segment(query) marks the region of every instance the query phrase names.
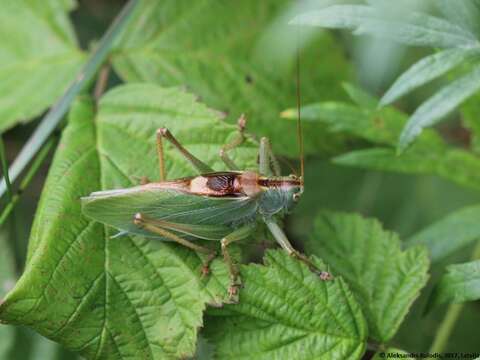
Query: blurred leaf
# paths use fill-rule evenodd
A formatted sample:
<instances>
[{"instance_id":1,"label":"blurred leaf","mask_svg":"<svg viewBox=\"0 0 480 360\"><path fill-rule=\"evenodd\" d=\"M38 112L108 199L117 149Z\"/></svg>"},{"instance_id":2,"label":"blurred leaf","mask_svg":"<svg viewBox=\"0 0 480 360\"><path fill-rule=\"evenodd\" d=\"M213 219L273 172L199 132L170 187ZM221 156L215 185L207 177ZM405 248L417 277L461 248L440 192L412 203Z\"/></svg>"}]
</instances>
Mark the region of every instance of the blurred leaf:
<instances>
[{"instance_id":1,"label":"blurred leaf","mask_svg":"<svg viewBox=\"0 0 480 360\"><path fill-rule=\"evenodd\" d=\"M404 95L434 79L439 77L460 64L473 55L480 55L480 50L476 49L462 49L452 48L425 57L413 65L407 70L403 72L384 95L380 101L382 106L392 103Z\"/></svg>"},{"instance_id":2,"label":"blurred leaf","mask_svg":"<svg viewBox=\"0 0 480 360\"><path fill-rule=\"evenodd\" d=\"M447 114L454 110L457 106L480 89L480 66L477 66L469 73L457 79L444 87L418 107L412 116L411 116L400 137L398 146L399 150L404 150L421 132L424 127L430 126L436 123L440 120Z\"/></svg>"},{"instance_id":3,"label":"blurred leaf","mask_svg":"<svg viewBox=\"0 0 480 360\"><path fill-rule=\"evenodd\" d=\"M435 223L422 230L408 239L407 243L411 245L424 244L429 250L432 262L437 262L461 248L470 244L474 241L480 239L480 206L470 206L449 214L449 215Z\"/></svg>"},{"instance_id":4,"label":"blurred leaf","mask_svg":"<svg viewBox=\"0 0 480 360\"><path fill-rule=\"evenodd\" d=\"M480 299L480 260L476 260L467 263L450 265L446 267L447 272L439 281L429 299L427 307L429 309L444 303L458 303Z\"/></svg>"},{"instance_id":5,"label":"blurred leaf","mask_svg":"<svg viewBox=\"0 0 480 360\"><path fill-rule=\"evenodd\" d=\"M13 257L6 243L7 238L4 236L0 236L0 305L5 294L15 285L15 277L13 261ZM0 359L7 359L13 345L15 333L12 326L4 325L0 324Z\"/></svg>"},{"instance_id":6,"label":"blurred leaf","mask_svg":"<svg viewBox=\"0 0 480 360\"><path fill-rule=\"evenodd\" d=\"M327 129L332 132L341 132L356 136L379 145L391 145L392 147L377 147L352 151L348 153L334 157L333 162L340 165L358 167L383 171L390 171L415 174L433 174L470 188L480 190L480 159L469 152L449 147L433 129L427 129L420 135L415 144L400 155L397 154L393 147L399 134L407 119L405 114L391 107L387 107L379 109L368 109L340 102L325 102L307 105L302 108L302 118L305 123L314 122L321 122L327 125ZM295 109L288 109L281 114L286 118L295 119Z\"/></svg>"},{"instance_id":7,"label":"blurred leaf","mask_svg":"<svg viewBox=\"0 0 480 360\"><path fill-rule=\"evenodd\" d=\"M137 237L123 237L113 240L108 237L114 233L97 222L86 219L81 213L79 198L97 190L130 186L142 176L158 179L158 162L155 149L155 129L166 125L190 151L213 166L219 163L218 151L223 143L236 132L236 127L220 122L218 113L197 102L193 96L174 88L164 89L154 85L139 84L115 88L101 99L95 122L92 105L84 101L74 108L55 157L42 195L31 236L28 261L24 274L0 307L0 318L5 322L26 325L88 358L114 358L134 356L147 359L191 356L195 350L198 329L202 324L202 313L207 303L220 304L226 294L229 273L220 258L212 264L213 275L204 279L200 278L201 258L194 252L174 244L150 241ZM192 175L193 171L179 155L167 147L166 167L170 178ZM255 164L257 149L249 142L233 156L242 165Z\"/></svg>"},{"instance_id":8,"label":"blurred leaf","mask_svg":"<svg viewBox=\"0 0 480 360\"><path fill-rule=\"evenodd\" d=\"M338 277L332 281L322 281L303 264L292 259L284 251L267 251L265 258L265 266L255 265L243 266L241 271L245 286L242 290L240 303L232 306L228 305L221 309L208 311L210 315L206 320L207 325L205 329L208 338L215 342L217 359L304 359L360 359L365 349L367 334L366 324L359 306L342 278Z\"/></svg>"},{"instance_id":9,"label":"blurred leaf","mask_svg":"<svg viewBox=\"0 0 480 360\"><path fill-rule=\"evenodd\" d=\"M357 35L366 34L390 39L408 45L446 48L451 47L469 47L478 45L477 39L469 32L454 24L440 18L434 17L424 13L410 12L404 17L399 18L399 14L395 13L390 14L383 10L368 6L358 5L335 5L316 11L311 11L294 18L291 23L296 25L317 26L329 28L350 29Z\"/></svg>"},{"instance_id":10,"label":"blurred leaf","mask_svg":"<svg viewBox=\"0 0 480 360\"><path fill-rule=\"evenodd\" d=\"M413 302L419 295L420 290L425 286L428 276L429 261L426 249L420 246L410 248L402 252L400 246L400 240L396 234L383 230L380 223L373 219L365 219L358 215L354 214L324 211L316 219L312 235L306 244L308 252L322 256L332 269L334 274L339 274L345 278L359 302L368 321L370 337L381 342L387 342L394 336Z\"/></svg>"},{"instance_id":11,"label":"blurred leaf","mask_svg":"<svg viewBox=\"0 0 480 360\"><path fill-rule=\"evenodd\" d=\"M478 7L472 1L468 0L456 1L443 0L439 0L434 2L435 6L442 12L445 17L454 23L464 28L473 34L480 35L480 12Z\"/></svg>"},{"instance_id":12,"label":"blurred leaf","mask_svg":"<svg viewBox=\"0 0 480 360\"><path fill-rule=\"evenodd\" d=\"M285 156L297 151L295 123L280 121L279 114L285 107L296 107L296 81L295 58L291 48L303 43L302 31L297 33L285 23L285 36L266 46L264 35L270 35L271 25L289 9L290 2L286 0L247 0L236 2L209 0L196 2L193 6L190 0L164 1L160 2L143 0L112 57L115 69L126 82L153 82L168 86L185 85L201 97L203 102L228 114L228 121L235 121L243 112L247 117L249 130L257 134L270 137L274 148ZM323 33L315 36L300 53L302 101L312 101L320 96L341 97L339 83L348 77L350 68L337 41L329 34ZM331 151L339 146L339 140L327 135L317 123L313 131L305 130L305 146L307 152Z\"/></svg>"},{"instance_id":13,"label":"blurred leaf","mask_svg":"<svg viewBox=\"0 0 480 360\"><path fill-rule=\"evenodd\" d=\"M20 122L25 122L38 115L51 105L63 92L73 79L83 60L83 55L77 47L72 26L68 18L68 11L72 9L73 1L57 0L40 1L36 0L21 0L15 1L1 0L0 5L3 9L0 13L0 72L0 133Z\"/></svg>"},{"instance_id":14,"label":"blurred leaf","mask_svg":"<svg viewBox=\"0 0 480 360\"><path fill-rule=\"evenodd\" d=\"M463 125L470 130L470 143L471 150L477 154L480 154L480 98L480 94L477 93L466 101L462 106L460 110L462 115Z\"/></svg>"},{"instance_id":15,"label":"blurred leaf","mask_svg":"<svg viewBox=\"0 0 480 360\"><path fill-rule=\"evenodd\" d=\"M480 189L480 160L474 155L466 151L451 149L442 151L438 149L434 151L423 148L413 147L398 156L393 148L373 148L362 150L358 150L335 157L333 161L335 164L365 168L382 171L390 171L414 174L433 174L444 178L454 182L462 186L469 187L473 189Z\"/></svg>"},{"instance_id":16,"label":"blurred leaf","mask_svg":"<svg viewBox=\"0 0 480 360\"><path fill-rule=\"evenodd\" d=\"M374 97L365 91L355 85L348 83L343 83L343 87L351 99L359 106L367 108L372 109L376 108L378 104L378 100Z\"/></svg>"},{"instance_id":17,"label":"blurred leaf","mask_svg":"<svg viewBox=\"0 0 480 360\"><path fill-rule=\"evenodd\" d=\"M349 134L354 135L374 143L382 144L395 145L407 119L406 115L392 107L387 107L378 109L374 108L370 109L341 102L322 102L306 105L302 107L302 119L307 124L311 122L321 122L327 125L328 130L332 132L345 132ZM444 148L444 142L435 132L430 130L423 133L418 142L418 147L423 147L431 149L435 148ZM281 113L284 118L296 120L296 109L288 109Z\"/></svg>"}]
</instances>

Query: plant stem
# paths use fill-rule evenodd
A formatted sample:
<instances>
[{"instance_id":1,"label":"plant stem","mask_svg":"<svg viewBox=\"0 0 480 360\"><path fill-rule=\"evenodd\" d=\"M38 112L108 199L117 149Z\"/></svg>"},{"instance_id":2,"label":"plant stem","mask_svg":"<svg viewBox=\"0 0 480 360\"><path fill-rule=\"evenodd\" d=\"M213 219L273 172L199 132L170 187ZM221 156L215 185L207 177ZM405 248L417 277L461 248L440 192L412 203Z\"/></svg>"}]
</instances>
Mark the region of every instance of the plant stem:
<instances>
[{"instance_id":1,"label":"plant stem","mask_svg":"<svg viewBox=\"0 0 480 360\"><path fill-rule=\"evenodd\" d=\"M436 333L435 339L430 348L429 352L431 353L440 352L444 351L453 330L460 314L465 304L449 304L446 314L439 328Z\"/></svg>"},{"instance_id":2,"label":"plant stem","mask_svg":"<svg viewBox=\"0 0 480 360\"><path fill-rule=\"evenodd\" d=\"M2 135L0 133L0 154L2 170L5 181L7 193L8 195L8 199L10 202L13 196L12 186L10 180L8 168L8 165L4 143Z\"/></svg>"},{"instance_id":3,"label":"plant stem","mask_svg":"<svg viewBox=\"0 0 480 360\"><path fill-rule=\"evenodd\" d=\"M110 71L110 65L111 64L107 63L102 66L102 67L99 73L95 87L93 93L96 104L97 103L104 92L108 83L108 79Z\"/></svg>"},{"instance_id":4,"label":"plant stem","mask_svg":"<svg viewBox=\"0 0 480 360\"><path fill-rule=\"evenodd\" d=\"M437 332L429 351L431 353L439 352L439 353L444 351L448 343L448 341L459 317L464 307L465 303L461 303L459 304L450 304ZM472 253L471 261L475 260L480 259L480 241L478 241Z\"/></svg>"},{"instance_id":5,"label":"plant stem","mask_svg":"<svg viewBox=\"0 0 480 360\"><path fill-rule=\"evenodd\" d=\"M25 144L13 163L9 170L10 180L15 181L20 174L39 150L64 116L75 98L91 80L95 75L107 56L117 36L125 27L139 2L139 0L130 0L124 7L111 25L86 63L62 97L52 107L42 120L40 124L29 139ZM0 181L0 198L7 191L6 178Z\"/></svg>"},{"instance_id":6,"label":"plant stem","mask_svg":"<svg viewBox=\"0 0 480 360\"><path fill-rule=\"evenodd\" d=\"M28 186L41 166L43 162L47 157L50 151L54 146L56 142L56 136L49 139L44 145L40 151L20 184L19 188L16 194L13 195L11 201L7 205L0 215L0 226L2 226L10 214L11 214L19 200L22 193Z\"/></svg>"}]
</instances>

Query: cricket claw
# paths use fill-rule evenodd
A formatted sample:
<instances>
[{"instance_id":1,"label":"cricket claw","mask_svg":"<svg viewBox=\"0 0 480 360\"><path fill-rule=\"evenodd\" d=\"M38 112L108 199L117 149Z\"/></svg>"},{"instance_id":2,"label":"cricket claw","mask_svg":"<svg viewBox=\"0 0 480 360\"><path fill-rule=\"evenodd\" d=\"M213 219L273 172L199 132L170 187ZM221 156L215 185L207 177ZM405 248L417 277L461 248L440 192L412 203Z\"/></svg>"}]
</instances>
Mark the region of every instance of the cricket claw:
<instances>
[{"instance_id":1,"label":"cricket claw","mask_svg":"<svg viewBox=\"0 0 480 360\"><path fill-rule=\"evenodd\" d=\"M141 213L137 213L134 215L134 219L133 221L135 225L140 226L142 225L144 221Z\"/></svg>"},{"instance_id":2,"label":"cricket claw","mask_svg":"<svg viewBox=\"0 0 480 360\"><path fill-rule=\"evenodd\" d=\"M321 280L325 281L334 280L333 275L326 271L320 271L320 273L318 274Z\"/></svg>"},{"instance_id":3,"label":"cricket claw","mask_svg":"<svg viewBox=\"0 0 480 360\"><path fill-rule=\"evenodd\" d=\"M203 278L209 275L210 273L210 269L208 264L204 264L206 265L202 266L201 271L201 277Z\"/></svg>"},{"instance_id":4,"label":"cricket claw","mask_svg":"<svg viewBox=\"0 0 480 360\"><path fill-rule=\"evenodd\" d=\"M229 304L237 304L239 301L239 293L241 285L242 284L231 284L228 290L228 299L226 302Z\"/></svg>"}]
</instances>

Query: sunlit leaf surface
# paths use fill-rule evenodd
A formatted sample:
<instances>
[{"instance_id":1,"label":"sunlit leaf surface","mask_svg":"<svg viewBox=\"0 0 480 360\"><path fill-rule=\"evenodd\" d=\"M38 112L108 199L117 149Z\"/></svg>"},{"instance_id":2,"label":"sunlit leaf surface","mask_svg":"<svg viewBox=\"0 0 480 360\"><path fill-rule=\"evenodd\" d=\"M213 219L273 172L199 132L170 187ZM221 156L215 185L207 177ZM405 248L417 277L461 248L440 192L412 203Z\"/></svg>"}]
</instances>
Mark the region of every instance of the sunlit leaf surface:
<instances>
[{"instance_id":1,"label":"sunlit leaf surface","mask_svg":"<svg viewBox=\"0 0 480 360\"><path fill-rule=\"evenodd\" d=\"M240 304L213 311L207 319L206 334L215 344L216 359L289 359L293 360L308 359L360 359L364 351L367 334L366 323L359 306L345 282L340 277L332 281L322 281L304 265L288 256L285 252L279 250L268 252L265 258L265 266L251 265L242 267L242 276L245 281L245 286L242 290Z\"/></svg>"}]
</instances>

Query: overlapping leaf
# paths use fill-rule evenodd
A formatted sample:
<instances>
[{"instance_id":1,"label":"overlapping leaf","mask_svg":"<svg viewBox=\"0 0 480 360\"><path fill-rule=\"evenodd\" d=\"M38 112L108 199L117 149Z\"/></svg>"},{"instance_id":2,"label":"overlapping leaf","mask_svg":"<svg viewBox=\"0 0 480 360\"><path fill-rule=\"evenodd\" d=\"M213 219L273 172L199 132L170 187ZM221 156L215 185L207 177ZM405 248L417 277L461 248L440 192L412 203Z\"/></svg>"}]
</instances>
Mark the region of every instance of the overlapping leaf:
<instances>
[{"instance_id":1,"label":"overlapping leaf","mask_svg":"<svg viewBox=\"0 0 480 360\"><path fill-rule=\"evenodd\" d=\"M200 96L205 103L228 114L228 119L234 121L240 114L245 113L255 134L270 136L274 147L277 151L290 156L297 148L294 124L279 120L278 113L288 106L296 106L295 48L302 45L302 34L287 24L288 18L278 27L281 32L268 37L285 10L289 11L287 0L246 0L239 2L204 0L193 3L189 0L157 1L143 0L112 56L114 68L126 82L147 81L169 86L184 85ZM300 54L302 101L312 101L324 95L333 96L341 93L338 85L350 71L343 56L330 34L321 34ZM338 140L325 136L325 132L316 123L315 136L305 136L306 151L331 150L338 145ZM322 61L322 66L318 67L318 59Z\"/></svg>"},{"instance_id":2,"label":"overlapping leaf","mask_svg":"<svg viewBox=\"0 0 480 360\"><path fill-rule=\"evenodd\" d=\"M428 308L430 308L445 303L459 303L467 301L471 301L480 299L480 260L470 262L461 264L456 264L447 266L447 272L440 280L436 286L429 300Z\"/></svg>"},{"instance_id":3,"label":"overlapping leaf","mask_svg":"<svg viewBox=\"0 0 480 360\"><path fill-rule=\"evenodd\" d=\"M306 246L309 252L323 257L335 273L342 275L350 285L360 304L368 322L370 336L379 342L386 342L394 336L410 307L427 281L429 264L428 255L425 248L418 246L402 251L400 247L400 240L396 234L383 230L381 226L376 220L364 219L360 215L341 213L323 212L316 219L312 235Z\"/></svg>"},{"instance_id":4,"label":"overlapping leaf","mask_svg":"<svg viewBox=\"0 0 480 360\"><path fill-rule=\"evenodd\" d=\"M440 89L437 93L431 97L419 106L411 117L403 130L399 140L399 149L404 150L421 132L424 128L434 124L443 117L448 114L469 97L476 93L480 88L480 66L476 66L473 70Z\"/></svg>"},{"instance_id":5,"label":"overlapping leaf","mask_svg":"<svg viewBox=\"0 0 480 360\"><path fill-rule=\"evenodd\" d=\"M474 241L480 238L480 224L478 220L480 217L480 206L477 205L464 208L449 214L449 215L424 229L407 240L409 245L424 244L429 250L432 262L441 260L461 248L470 244Z\"/></svg>"},{"instance_id":6,"label":"overlapping leaf","mask_svg":"<svg viewBox=\"0 0 480 360\"><path fill-rule=\"evenodd\" d=\"M424 13L411 12L407 16L399 18L399 13L390 14L383 9L378 9L372 6L354 5L336 5L319 10L307 12L296 17L291 21L293 24L331 28L351 29L356 35L365 34L383 37L408 45L438 47L442 48L463 46L467 47L477 45L476 37L468 31L443 19L431 16Z\"/></svg>"},{"instance_id":7,"label":"overlapping leaf","mask_svg":"<svg viewBox=\"0 0 480 360\"><path fill-rule=\"evenodd\" d=\"M398 77L398 78L390 88L383 96L379 103L383 106L392 103L402 96L423 85L439 77L460 64L473 55L480 55L480 49L460 49L455 48L445 50L423 58L412 66Z\"/></svg>"},{"instance_id":8,"label":"overlapping leaf","mask_svg":"<svg viewBox=\"0 0 480 360\"><path fill-rule=\"evenodd\" d=\"M381 146L366 149L356 150L336 157L332 160L338 164L387 171L420 174L434 174L442 177L464 186L480 190L480 160L474 155L467 151L450 147L441 138L436 132L430 129L423 132L414 145L399 156L394 147L396 140L408 118L405 114L392 108L387 107L379 109L366 108L338 102L327 102L308 105L301 110L306 123L319 121L326 124L331 132L341 132L356 136ZM294 118L294 112L291 108L282 114L288 118Z\"/></svg>"},{"instance_id":9,"label":"overlapping leaf","mask_svg":"<svg viewBox=\"0 0 480 360\"><path fill-rule=\"evenodd\" d=\"M474 55L478 55L480 43L477 37L480 23L475 16L480 10L470 1L460 2L438 1L437 5L447 19L432 16L426 13L410 12L404 15L386 6L337 5L301 14L292 20L293 24L331 28L343 28L352 30L356 34L366 34L385 38L408 45L448 49L420 60L403 74L398 79L387 92L381 102L382 105L390 103L403 95L466 62ZM398 151L404 151L422 131L426 127L436 124L465 100L479 90L479 70L476 68L441 89L418 108L408 121L398 141Z\"/></svg>"},{"instance_id":10,"label":"overlapping leaf","mask_svg":"<svg viewBox=\"0 0 480 360\"><path fill-rule=\"evenodd\" d=\"M21 0L17 1L1 0L0 5L2 9L0 16L0 36L2 40L0 47L0 132L11 127L20 121L26 121L38 115L54 102L57 97L61 95L75 75L81 64L83 56L77 46L72 27L68 18L68 12L74 5L73 1L55 0L42 1L34 0Z\"/></svg>"},{"instance_id":11,"label":"overlapping leaf","mask_svg":"<svg viewBox=\"0 0 480 360\"><path fill-rule=\"evenodd\" d=\"M125 85L112 91L102 98L95 120L91 104L82 103L74 109L55 157L39 206L32 232L27 267L16 287L7 296L0 308L0 319L4 322L27 325L44 335L91 359L102 358L120 359L124 358L161 359L190 356L194 354L198 328L202 325L202 314L207 302L218 305L225 298L228 281L227 272L222 261L216 260L212 266L213 275L204 279L200 277L202 261L196 253L178 246L137 238L125 237L110 239L113 231L81 215L80 198L96 190L129 186L140 181L141 176L158 179L158 162L155 150L155 130L166 125L188 149L214 167L219 164L218 153L221 145L235 134L236 128L221 122L218 113L197 102L193 96L175 88L164 89L154 85ZM166 167L170 178L194 174L186 161L168 147ZM254 165L257 149L249 143L233 157L243 166Z\"/></svg>"},{"instance_id":12,"label":"overlapping leaf","mask_svg":"<svg viewBox=\"0 0 480 360\"><path fill-rule=\"evenodd\" d=\"M306 359L360 359L364 351L367 337L366 323L359 306L343 279L339 277L332 281L322 281L304 265L288 256L284 251L268 251L265 258L266 266L252 265L242 267L242 275L245 285L241 293L241 300L240 304L213 311L207 319L206 334L215 343L216 359L289 359L293 360Z\"/></svg>"}]
</instances>

